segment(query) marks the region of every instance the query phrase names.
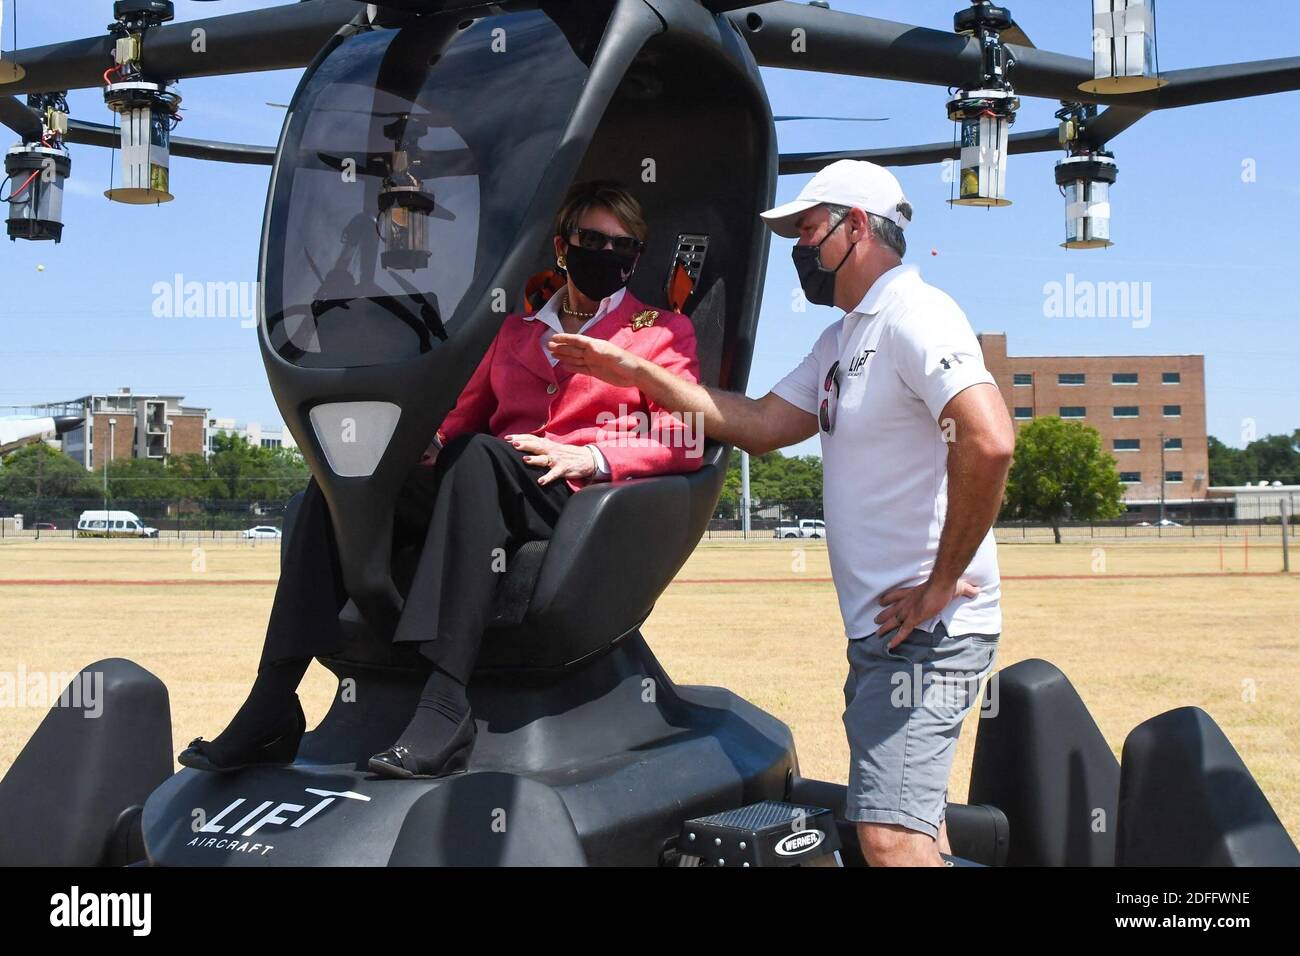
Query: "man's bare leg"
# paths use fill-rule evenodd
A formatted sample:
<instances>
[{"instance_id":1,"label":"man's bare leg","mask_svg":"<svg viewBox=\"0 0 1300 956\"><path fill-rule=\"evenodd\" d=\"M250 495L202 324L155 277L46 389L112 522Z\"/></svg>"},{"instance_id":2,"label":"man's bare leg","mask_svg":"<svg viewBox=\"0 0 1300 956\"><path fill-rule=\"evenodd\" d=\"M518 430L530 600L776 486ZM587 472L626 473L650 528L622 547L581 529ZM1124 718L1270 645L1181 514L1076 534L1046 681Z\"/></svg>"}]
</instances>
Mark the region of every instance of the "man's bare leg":
<instances>
[{"instance_id":1,"label":"man's bare leg","mask_svg":"<svg viewBox=\"0 0 1300 956\"><path fill-rule=\"evenodd\" d=\"M937 849L941 854L952 855L952 849L949 841L945 817L940 823L937 841Z\"/></svg>"},{"instance_id":2,"label":"man's bare leg","mask_svg":"<svg viewBox=\"0 0 1300 956\"><path fill-rule=\"evenodd\" d=\"M859 822L857 826L858 838L868 864L873 867L900 866L944 866L936 840L925 834L895 824Z\"/></svg>"}]
</instances>

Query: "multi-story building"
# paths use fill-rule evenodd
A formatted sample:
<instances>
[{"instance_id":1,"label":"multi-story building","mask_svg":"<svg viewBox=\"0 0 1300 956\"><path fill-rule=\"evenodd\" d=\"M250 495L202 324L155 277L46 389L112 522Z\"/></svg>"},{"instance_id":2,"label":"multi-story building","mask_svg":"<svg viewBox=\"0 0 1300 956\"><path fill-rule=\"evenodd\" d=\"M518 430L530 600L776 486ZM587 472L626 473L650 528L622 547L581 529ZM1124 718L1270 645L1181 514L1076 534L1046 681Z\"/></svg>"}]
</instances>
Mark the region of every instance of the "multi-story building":
<instances>
[{"instance_id":1,"label":"multi-story building","mask_svg":"<svg viewBox=\"0 0 1300 956\"><path fill-rule=\"evenodd\" d=\"M83 425L62 435L62 451L92 471L100 469L110 459L143 458L162 460L181 454L204 454L208 444L207 431L208 409L182 405L182 396L133 393L128 387L114 393L84 396L70 401L33 406L40 413L54 416L69 415L84 418Z\"/></svg>"},{"instance_id":2,"label":"multi-story building","mask_svg":"<svg viewBox=\"0 0 1300 956\"><path fill-rule=\"evenodd\" d=\"M1090 356L1009 356L1004 333L983 333L978 336L987 367L996 380L1017 427L1038 417L1055 415L1088 424L1101 434L1104 449L1113 455L1126 490L1125 501L1130 506L1157 505L1162 497L1167 503L1200 501L1207 497L1209 483L1203 355Z\"/></svg>"},{"instance_id":3,"label":"multi-story building","mask_svg":"<svg viewBox=\"0 0 1300 956\"><path fill-rule=\"evenodd\" d=\"M287 428L268 428L257 422L241 423L232 418L209 418L208 423L208 451L212 450L213 441L218 434L238 435L255 446L269 449L284 448L296 448L296 442Z\"/></svg>"}]
</instances>

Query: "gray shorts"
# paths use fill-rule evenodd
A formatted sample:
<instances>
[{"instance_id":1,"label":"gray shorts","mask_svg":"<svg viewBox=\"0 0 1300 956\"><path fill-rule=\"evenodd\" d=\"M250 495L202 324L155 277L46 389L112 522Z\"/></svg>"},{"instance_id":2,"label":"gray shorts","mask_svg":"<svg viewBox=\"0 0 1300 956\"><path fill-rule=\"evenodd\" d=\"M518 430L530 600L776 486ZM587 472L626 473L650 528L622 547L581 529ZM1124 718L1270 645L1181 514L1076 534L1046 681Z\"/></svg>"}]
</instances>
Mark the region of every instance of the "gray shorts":
<instances>
[{"instance_id":1,"label":"gray shorts","mask_svg":"<svg viewBox=\"0 0 1300 956\"><path fill-rule=\"evenodd\" d=\"M932 632L913 630L902 644L891 651L886 647L897 631L848 641L849 672L844 689L846 708L843 717L851 754L845 817L851 821L895 824L936 837L946 808L948 780L963 719L979 699L981 684L993 669L999 635L970 634L952 637L941 622Z\"/></svg>"}]
</instances>

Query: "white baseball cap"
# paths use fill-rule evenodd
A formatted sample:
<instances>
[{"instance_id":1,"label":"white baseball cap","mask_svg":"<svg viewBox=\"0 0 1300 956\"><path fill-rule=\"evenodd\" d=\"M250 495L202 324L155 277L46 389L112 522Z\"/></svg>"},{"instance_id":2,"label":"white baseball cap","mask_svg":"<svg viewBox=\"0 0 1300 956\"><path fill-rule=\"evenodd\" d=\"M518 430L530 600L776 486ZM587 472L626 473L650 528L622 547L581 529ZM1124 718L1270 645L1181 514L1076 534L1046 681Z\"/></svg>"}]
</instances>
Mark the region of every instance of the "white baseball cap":
<instances>
[{"instance_id":1,"label":"white baseball cap","mask_svg":"<svg viewBox=\"0 0 1300 956\"><path fill-rule=\"evenodd\" d=\"M910 222L911 209L900 184L893 174L883 167L865 160L838 160L823 168L803 187L797 198L760 214L775 234L789 238L798 238L797 220L804 211L824 203L856 207L894 222L902 229Z\"/></svg>"}]
</instances>

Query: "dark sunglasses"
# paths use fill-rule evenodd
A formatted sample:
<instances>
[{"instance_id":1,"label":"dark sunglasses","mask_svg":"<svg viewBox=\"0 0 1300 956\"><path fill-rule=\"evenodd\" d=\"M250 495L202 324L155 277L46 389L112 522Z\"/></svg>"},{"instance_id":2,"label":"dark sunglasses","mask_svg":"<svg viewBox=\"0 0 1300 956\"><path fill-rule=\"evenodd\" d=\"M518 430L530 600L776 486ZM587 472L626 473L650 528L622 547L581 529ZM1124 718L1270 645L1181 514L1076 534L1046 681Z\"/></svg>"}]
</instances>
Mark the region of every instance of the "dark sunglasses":
<instances>
[{"instance_id":1,"label":"dark sunglasses","mask_svg":"<svg viewBox=\"0 0 1300 956\"><path fill-rule=\"evenodd\" d=\"M641 252L644 246L643 241L631 236L622 235L611 236L595 229L583 228L575 228L572 234L577 236L577 244L584 249L593 250L603 250L607 244L612 244L613 251L623 256L632 256Z\"/></svg>"},{"instance_id":2,"label":"dark sunglasses","mask_svg":"<svg viewBox=\"0 0 1300 956\"><path fill-rule=\"evenodd\" d=\"M839 397L840 381L839 370L840 364L838 360L832 364L825 378L823 389L828 395L823 399L819 411L819 420L821 429L829 434L833 431L835 408ZM832 389L834 398L832 399Z\"/></svg>"}]
</instances>

